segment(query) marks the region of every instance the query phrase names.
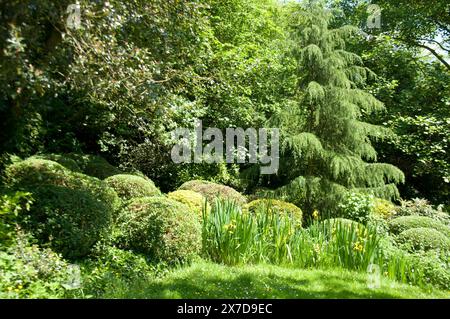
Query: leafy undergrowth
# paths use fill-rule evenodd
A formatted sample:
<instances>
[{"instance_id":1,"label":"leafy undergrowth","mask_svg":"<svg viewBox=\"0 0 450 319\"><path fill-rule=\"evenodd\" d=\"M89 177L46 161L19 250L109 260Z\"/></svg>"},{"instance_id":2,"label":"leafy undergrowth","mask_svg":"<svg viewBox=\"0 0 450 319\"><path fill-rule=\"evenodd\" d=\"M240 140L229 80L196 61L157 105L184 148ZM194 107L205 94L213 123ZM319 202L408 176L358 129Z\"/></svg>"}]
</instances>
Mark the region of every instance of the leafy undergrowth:
<instances>
[{"instance_id":1,"label":"leafy undergrowth","mask_svg":"<svg viewBox=\"0 0 450 319\"><path fill-rule=\"evenodd\" d=\"M189 299L202 298L355 298L450 298L450 292L435 290L428 291L417 287L410 286L385 279L382 279L380 287L373 289L368 288L366 274L339 269L330 270L292 269L269 265L258 265L233 267L216 264L204 261L197 261L190 266L176 269L161 278L149 280L141 280L131 283L114 282L104 295L97 297L104 298L185 298Z\"/></svg>"}]
</instances>

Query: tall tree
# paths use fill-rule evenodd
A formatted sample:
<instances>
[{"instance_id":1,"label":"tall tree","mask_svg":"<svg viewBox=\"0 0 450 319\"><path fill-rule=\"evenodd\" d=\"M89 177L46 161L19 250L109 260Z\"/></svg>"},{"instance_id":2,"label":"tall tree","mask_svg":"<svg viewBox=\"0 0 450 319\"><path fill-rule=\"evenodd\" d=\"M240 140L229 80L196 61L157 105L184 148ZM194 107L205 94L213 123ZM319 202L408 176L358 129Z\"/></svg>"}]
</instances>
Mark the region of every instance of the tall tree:
<instances>
[{"instance_id":1,"label":"tall tree","mask_svg":"<svg viewBox=\"0 0 450 319\"><path fill-rule=\"evenodd\" d=\"M280 189L287 190L292 201L300 202L308 214L317 209L332 213L340 196L349 189L370 192L381 197L390 198L399 196L395 183L403 182L405 175L397 168L391 164L376 163L377 154L370 140L384 138L392 134L388 129L365 122L364 118L367 114L382 111L385 106L369 93L363 90L367 78L372 75L371 71L363 66L360 56L345 50L345 40L357 31L354 27L347 26L336 29L328 29L332 15L319 4L312 2L303 7L296 5L292 14L294 18L293 35L295 46L292 52L297 62L297 105L285 108L277 117L277 121L282 129L283 138L282 147L289 183Z\"/></svg>"}]
</instances>

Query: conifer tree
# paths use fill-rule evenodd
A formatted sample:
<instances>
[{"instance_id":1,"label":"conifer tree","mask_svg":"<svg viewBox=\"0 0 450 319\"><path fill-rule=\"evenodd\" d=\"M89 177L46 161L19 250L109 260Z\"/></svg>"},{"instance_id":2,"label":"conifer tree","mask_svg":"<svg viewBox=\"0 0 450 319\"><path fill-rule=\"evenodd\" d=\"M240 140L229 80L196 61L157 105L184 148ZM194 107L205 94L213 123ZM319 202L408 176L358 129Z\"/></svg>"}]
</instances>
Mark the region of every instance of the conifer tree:
<instances>
[{"instance_id":1,"label":"conifer tree","mask_svg":"<svg viewBox=\"0 0 450 319\"><path fill-rule=\"evenodd\" d=\"M281 160L287 168L288 184L279 190L286 194L290 200L300 204L309 214L315 209L332 214L341 195L350 190L366 191L383 198L391 198L399 196L395 184L404 181L404 174L393 165L376 162L377 154L370 140L384 138L391 134L386 128L365 122L364 119L369 113L383 111L384 105L369 93L363 90L366 80L375 74L363 66L361 57L345 50L346 40L357 32L356 28L346 26L336 29L329 29L332 14L315 2L310 2L306 8L297 5L293 16L297 21L294 32L295 46L292 53L297 63L297 97L293 106L285 107L276 118L283 135Z\"/></svg>"}]
</instances>

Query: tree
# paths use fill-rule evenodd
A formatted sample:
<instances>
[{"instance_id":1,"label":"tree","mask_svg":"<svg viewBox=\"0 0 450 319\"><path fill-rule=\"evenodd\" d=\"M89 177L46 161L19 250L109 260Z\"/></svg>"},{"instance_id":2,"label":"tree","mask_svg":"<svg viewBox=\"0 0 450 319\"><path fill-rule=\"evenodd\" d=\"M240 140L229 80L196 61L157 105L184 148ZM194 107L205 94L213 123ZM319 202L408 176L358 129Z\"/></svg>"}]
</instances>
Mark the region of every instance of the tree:
<instances>
[{"instance_id":1,"label":"tree","mask_svg":"<svg viewBox=\"0 0 450 319\"><path fill-rule=\"evenodd\" d=\"M335 29L329 29L331 14L320 5L313 2L308 4L306 11L299 5L294 6L293 17L293 38L296 43L292 52L297 61L297 104L286 108L276 116L276 122L280 125L283 137L282 148L285 164L285 174L290 182L279 190L288 194L292 201L299 203L310 214L315 208L331 214L340 197L349 189L369 192L379 197L390 198L398 197L398 191L395 184L404 181L404 174L393 165L376 162L377 154L371 143L372 139L384 139L392 133L386 128L364 122L364 117L368 114L384 110L383 104L370 94L363 90L367 78L374 74L362 65L362 59L357 55L345 50L345 40L357 32L356 28L346 26Z\"/></svg>"}]
</instances>

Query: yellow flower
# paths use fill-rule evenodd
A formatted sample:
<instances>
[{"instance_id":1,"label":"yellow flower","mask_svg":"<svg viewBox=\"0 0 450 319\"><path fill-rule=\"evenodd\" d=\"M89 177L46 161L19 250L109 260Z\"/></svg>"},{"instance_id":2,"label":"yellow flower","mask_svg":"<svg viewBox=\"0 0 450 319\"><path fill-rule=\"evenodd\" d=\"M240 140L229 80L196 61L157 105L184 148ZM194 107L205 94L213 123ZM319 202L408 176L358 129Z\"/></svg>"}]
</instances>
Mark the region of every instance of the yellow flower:
<instances>
[{"instance_id":1,"label":"yellow flower","mask_svg":"<svg viewBox=\"0 0 450 319\"><path fill-rule=\"evenodd\" d=\"M321 252L320 251L320 245L319 244L315 244L314 247L314 251L317 253Z\"/></svg>"},{"instance_id":2,"label":"yellow flower","mask_svg":"<svg viewBox=\"0 0 450 319\"><path fill-rule=\"evenodd\" d=\"M319 212L316 210L314 210L312 214L313 217L316 221L319 217Z\"/></svg>"},{"instance_id":3,"label":"yellow flower","mask_svg":"<svg viewBox=\"0 0 450 319\"><path fill-rule=\"evenodd\" d=\"M19 284L18 289L22 289L23 287L24 286L20 285Z\"/></svg>"},{"instance_id":4,"label":"yellow flower","mask_svg":"<svg viewBox=\"0 0 450 319\"><path fill-rule=\"evenodd\" d=\"M355 244L354 242L353 249L356 251L362 251L363 249L363 247L361 243L357 242Z\"/></svg>"},{"instance_id":5,"label":"yellow flower","mask_svg":"<svg viewBox=\"0 0 450 319\"><path fill-rule=\"evenodd\" d=\"M8 291L12 291L14 289L12 287L8 287L7 289Z\"/></svg>"}]
</instances>

